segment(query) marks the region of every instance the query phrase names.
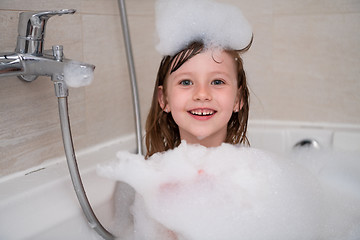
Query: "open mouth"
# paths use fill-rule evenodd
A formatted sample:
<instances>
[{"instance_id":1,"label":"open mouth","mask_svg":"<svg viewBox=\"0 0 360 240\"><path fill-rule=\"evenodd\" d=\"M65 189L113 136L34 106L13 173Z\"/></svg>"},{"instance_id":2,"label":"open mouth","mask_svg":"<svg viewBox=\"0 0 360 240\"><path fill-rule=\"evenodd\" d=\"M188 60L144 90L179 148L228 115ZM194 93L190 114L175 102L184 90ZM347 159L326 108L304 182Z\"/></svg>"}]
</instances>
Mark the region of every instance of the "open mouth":
<instances>
[{"instance_id":1,"label":"open mouth","mask_svg":"<svg viewBox=\"0 0 360 240\"><path fill-rule=\"evenodd\" d=\"M195 116L211 116L215 114L216 112L215 110L207 109L195 109L193 110L187 111L191 114Z\"/></svg>"}]
</instances>

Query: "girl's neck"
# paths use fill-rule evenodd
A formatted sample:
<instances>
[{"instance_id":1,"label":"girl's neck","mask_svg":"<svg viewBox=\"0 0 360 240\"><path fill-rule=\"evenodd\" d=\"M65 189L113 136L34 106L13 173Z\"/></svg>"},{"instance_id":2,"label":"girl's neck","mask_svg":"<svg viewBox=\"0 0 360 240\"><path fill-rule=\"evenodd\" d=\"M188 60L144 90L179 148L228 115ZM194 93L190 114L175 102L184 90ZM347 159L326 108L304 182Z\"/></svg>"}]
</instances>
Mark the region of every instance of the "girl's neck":
<instances>
[{"instance_id":1,"label":"girl's neck","mask_svg":"<svg viewBox=\"0 0 360 240\"><path fill-rule=\"evenodd\" d=\"M181 140L185 140L188 144L197 144L201 145L205 147L217 147L221 145L225 140L226 136L226 131L224 135L224 133L220 133L215 135L204 137L196 137L192 135L180 134L181 136Z\"/></svg>"}]
</instances>

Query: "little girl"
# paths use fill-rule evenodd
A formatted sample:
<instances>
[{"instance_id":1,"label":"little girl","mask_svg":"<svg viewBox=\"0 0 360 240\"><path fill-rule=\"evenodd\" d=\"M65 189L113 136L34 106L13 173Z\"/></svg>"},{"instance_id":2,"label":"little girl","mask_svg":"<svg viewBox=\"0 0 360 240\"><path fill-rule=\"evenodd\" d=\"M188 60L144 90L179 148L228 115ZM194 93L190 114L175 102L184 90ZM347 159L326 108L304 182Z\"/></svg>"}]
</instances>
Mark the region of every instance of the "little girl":
<instances>
[{"instance_id":1,"label":"little girl","mask_svg":"<svg viewBox=\"0 0 360 240\"><path fill-rule=\"evenodd\" d=\"M224 142L234 144L248 144L246 133L249 109L249 93L240 53L245 51L250 47L251 41L246 48L240 50L215 48L207 48L202 41L194 41L173 56L165 56L162 60L155 85L152 103L146 124L146 137L147 157L159 152L177 147L183 139L192 144L198 144L208 147L215 147Z\"/></svg>"},{"instance_id":2,"label":"little girl","mask_svg":"<svg viewBox=\"0 0 360 240\"><path fill-rule=\"evenodd\" d=\"M180 202L187 203L186 199L180 200L184 195L194 199L190 194L205 191L202 196L211 196L218 193L211 187L217 177L211 176L214 172L206 168L192 165L203 157L195 160L184 156L181 161L173 161L178 153L166 150L177 149L186 154L191 153L190 146L217 147L224 143L249 145L246 135L249 107L249 93L242 61L240 54L248 50L252 42L252 31L247 21L236 7L209 0L157 0L156 5L157 32L159 39L157 49L163 56L157 76L150 110L146 123L146 141L147 153L145 157L150 161L144 161L143 157L125 152L120 152L117 156L120 162L101 169L103 175L128 183L137 191L136 197L124 197L124 185L118 201L122 219L126 218L119 226L121 232L130 231L135 235L129 239L177 239L181 230L177 227L183 225L165 226L161 216L156 215L167 211L157 210L163 206L173 210L172 205ZM216 200L201 205L207 213L207 207L216 205L224 199L211 198ZM169 154L165 161L156 160L157 154L164 152ZM193 208L200 209L190 201L187 207L190 216ZM189 144L189 152L185 143L179 147L182 141ZM206 214L199 213L199 218L206 217ZM123 202L129 202L133 207L126 206ZM205 235L204 231L200 231L203 239ZM179 239L187 239L186 234ZM190 190L184 192L184 187ZM175 214L181 213L175 210ZM186 219L188 214L183 215Z\"/></svg>"},{"instance_id":3,"label":"little girl","mask_svg":"<svg viewBox=\"0 0 360 240\"><path fill-rule=\"evenodd\" d=\"M234 144L249 144L246 135L249 107L249 92L247 87L246 78L240 54L249 49L252 42L252 31L250 26L239 9L234 6L209 0L157 0L156 5L156 28L159 41L157 48L158 52L164 55L159 68L155 85L152 102L146 125L146 136L147 158L157 152L161 152L178 147L182 140L192 144L198 144L208 147L215 147L224 142Z\"/></svg>"}]
</instances>

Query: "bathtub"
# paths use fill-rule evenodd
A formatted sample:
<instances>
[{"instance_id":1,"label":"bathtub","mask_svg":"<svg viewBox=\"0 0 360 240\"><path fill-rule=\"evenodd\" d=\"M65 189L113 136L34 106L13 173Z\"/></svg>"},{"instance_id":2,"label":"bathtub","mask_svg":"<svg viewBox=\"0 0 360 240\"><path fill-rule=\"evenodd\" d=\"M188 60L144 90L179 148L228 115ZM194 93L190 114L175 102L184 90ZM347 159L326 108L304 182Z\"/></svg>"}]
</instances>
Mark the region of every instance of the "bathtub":
<instances>
[{"instance_id":1,"label":"bathtub","mask_svg":"<svg viewBox=\"0 0 360 240\"><path fill-rule=\"evenodd\" d=\"M47 161L41 165L0 179L0 239L34 239L38 240L45 239L100 239L88 225L83 215L74 192L68 171L65 158L59 158ZM292 152L295 144L304 139L315 140L322 149L331 149L358 153L358 169L360 169L360 127L355 125L314 124L310 123L296 122L250 121L248 131L248 135L252 146L281 154L288 154ZM84 185L90 202L99 220L109 231L113 232L112 223L114 211L112 198L116 182L97 176L96 171L96 165L113 159L117 151L122 150L135 151L135 136L129 135L76 153Z\"/></svg>"}]
</instances>

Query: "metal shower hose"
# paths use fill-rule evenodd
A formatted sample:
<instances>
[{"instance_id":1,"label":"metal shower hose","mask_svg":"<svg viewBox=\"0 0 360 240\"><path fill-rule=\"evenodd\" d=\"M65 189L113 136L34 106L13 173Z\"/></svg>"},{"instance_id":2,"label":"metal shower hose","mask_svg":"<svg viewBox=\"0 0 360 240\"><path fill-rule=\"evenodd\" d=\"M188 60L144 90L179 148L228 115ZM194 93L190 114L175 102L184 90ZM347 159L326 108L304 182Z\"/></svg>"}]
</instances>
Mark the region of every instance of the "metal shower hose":
<instances>
[{"instance_id":1,"label":"metal shower hose","mask_svg":"<svg viewBox=\"0 0 360 240\"><path fill-rule=\"evenodd\" d=\"M66 86L62 86L63 83L56 83L58 88L65 88L64 94L57 95L58 97L58 102L60 121L65 152L68 166L72 181L78 200L91 228L92 228L102 237L107 240L112 240L116 237L113 235L104 228L98 220L94 213L88 200L84 189L79 171L74 150L72 138L68 113L68 102ZM130 78L132 89L136 127L137 150L138 154L142 154L140 109L139 104L135 73L130 39L125 5L124 0L118 0L125 45Z\"/></svg>"}]
</instances>

